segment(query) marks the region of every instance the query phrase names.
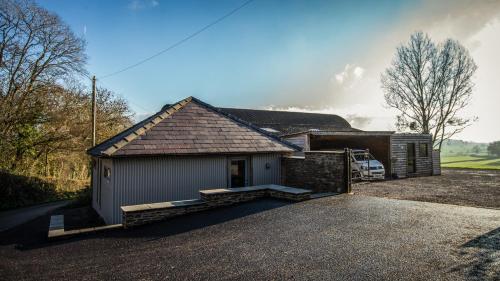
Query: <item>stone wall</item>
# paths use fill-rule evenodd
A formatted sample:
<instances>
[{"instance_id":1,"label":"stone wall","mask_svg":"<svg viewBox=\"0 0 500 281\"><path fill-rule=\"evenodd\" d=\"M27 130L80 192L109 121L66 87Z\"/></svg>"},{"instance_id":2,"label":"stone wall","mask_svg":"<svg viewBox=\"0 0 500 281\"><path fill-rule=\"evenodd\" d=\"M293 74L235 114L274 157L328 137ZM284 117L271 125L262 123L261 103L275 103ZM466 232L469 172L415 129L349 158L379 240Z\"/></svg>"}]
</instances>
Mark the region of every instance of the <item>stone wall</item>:
<instances>
[{"instance_id":1,"label":"stone wall","mask_svg":"<svg viewBox=\"0 0 500 281\"><path fill-rule=\"evenodd\" d=\"M282 163L282 181L284 185L289 186L309 189L315 192L347 192L347 184L348 178L346 177L345 156L345 151L306 151L304 157L291 157L283 158Z\"/></svg>"},{"instance_id":2,"label":"stone wall","mask_svg":"<svg viewBox=\"0 0 500 281\"><path fill-rule=\"evenodd\" d=\"M186 200L184 201L168 202L127 206L121 206L123 216L122 223L125 228L135 226L146 224L177 216L202 211L211 208L201 200Z\"/></svg>"},{"instance_id":3,"label":"stone wall","mask_svg":"<svg viewBox=\"0 0 500 281\"><path fill-rule=\"evenodd\" d=\"M204 190L200 190L201 200L188 200L128 206L121 206L123 217L122 221L125 228L136 226L158 221L177 216L207 210L213 208L232 205L253 200L264 197L270 197L294 201L302 201L310 198L311 191L302 189L273 185L263 185L250 187L221 189Z\"/></svg>"}]
</instances>

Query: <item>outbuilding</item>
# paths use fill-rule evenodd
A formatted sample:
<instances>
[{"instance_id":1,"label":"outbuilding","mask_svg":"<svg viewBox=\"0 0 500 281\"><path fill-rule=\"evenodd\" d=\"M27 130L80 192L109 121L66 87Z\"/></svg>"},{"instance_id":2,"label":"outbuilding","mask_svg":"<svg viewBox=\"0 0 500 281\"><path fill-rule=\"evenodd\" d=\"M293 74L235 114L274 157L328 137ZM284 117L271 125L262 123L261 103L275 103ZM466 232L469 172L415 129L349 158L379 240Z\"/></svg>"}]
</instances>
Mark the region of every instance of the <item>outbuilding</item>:
<instances>
[{"instance_id":1,"label":"outbuilding","mask_svg":"<svg viewBox=\"0 0 500 281\"><path fill-rule=\"evenodd\" d=\"M253 185L281 184L281 156L291 154L300 148L277 137L253 125L193 97L189 97L175 104L166 106L159 112L126 130L88 150L93 162L92 174L93 196L92 205L108 224L122 223L121 206L199 198L199 189L238 187Z\"/></svg>"},{"instance_id":2,"label":"outbuilding","mask_svg":"<svg viewBox=\"0 0 500 281\"><path fill-rule=\"evenodd\" d=\"M387 178L398 178L435 175L440 174L440 156L438 151L432 149L432 136L428 134L398 133L391 131L363 131L352 127L347 120L337 115L329 114L277 111L231 108L222 108L222 110L251 123L278 136L287 141L301 147L301 152L310 151L327 151L347 148L354 149L367 149L378 160L384 164Z\"/></svg>"},{"instance_id":3,"label":"outbuilding","mask_svg":"<svg viewBox=\"0 0 500 281\"><path fill-rule=\"evenodd\" d=\"M346 148L357 149L366 149L378 160L384 165L387 178L400 178L420 176L427 176L440 174L439 153L432 150L432 136L428 134L397 133L390 131L356 131L348 132L328 131L312 130L310 131L283 136L283 139L301 146L304 151L326 151Z\"/></svg>"}]
</instances>

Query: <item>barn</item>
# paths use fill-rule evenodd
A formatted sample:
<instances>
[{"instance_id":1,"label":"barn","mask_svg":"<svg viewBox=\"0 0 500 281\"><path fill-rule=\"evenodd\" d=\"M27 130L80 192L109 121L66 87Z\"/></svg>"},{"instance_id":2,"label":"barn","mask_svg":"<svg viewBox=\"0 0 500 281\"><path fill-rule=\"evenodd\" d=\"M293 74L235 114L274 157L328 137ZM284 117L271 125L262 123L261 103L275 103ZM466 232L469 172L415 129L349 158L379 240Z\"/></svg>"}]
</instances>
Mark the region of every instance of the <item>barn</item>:
<instances>
[{"instance_id":1,"label":"barn","mask_svg":"<svg viewBox=\"0 0 500 281\"><path fill-rule=\"evenodd\" d=\"M368 149L375 158L384 164L387 178L398 178L435 175L440 174L440 160L439 151L432 150L432 135L425 134L396 133L392 131L363 131L352 127L348 121L338 115L282 111L275 111L232 108L222 108L222 110L238 118L245 120L302 148L302 152L307 151L327 151L347 148L354 149Z\"/></svg>"},{"instance_id":2,"label":"barn","mask_svg":"<svg viewBox=\"0 0 500 281\"><path fill-rule=\"evenodd\" d=\"M281 157L297 151L298 147L279 138L251 124L203 102L192 96L175 104L166 106L159 112L126 130L88 150L88 154L92 157L93 207L108 224L122 223L121 206L199 198L199 189L222 188L281 183Z\"/></svg>"}]
</instances>

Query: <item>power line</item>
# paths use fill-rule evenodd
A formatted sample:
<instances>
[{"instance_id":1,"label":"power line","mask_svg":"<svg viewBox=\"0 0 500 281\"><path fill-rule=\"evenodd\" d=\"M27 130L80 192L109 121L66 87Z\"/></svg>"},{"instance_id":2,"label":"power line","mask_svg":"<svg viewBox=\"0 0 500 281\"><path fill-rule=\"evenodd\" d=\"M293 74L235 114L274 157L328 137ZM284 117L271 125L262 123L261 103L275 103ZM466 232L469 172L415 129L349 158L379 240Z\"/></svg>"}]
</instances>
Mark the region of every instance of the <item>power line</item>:
<instances>
[{"instance_id":1,"label":"power line","mask_svg":"<svg viewBox=\"0 0 500 281\"><path fill-rule=\"evenodd\" d=\"M151 56L131 65L119 70L102 76L98 78L101 79L107 78L118 74L140 65L170 50L171 50L180 45L195 37L204 31L208 29L227 18L249 4L255 0L247 0L246 2L227 13L221 17L212 22L193 33L182 39L176 42L164 49Z\"/></svg>"},{"instance_id":2,"label":"power line","mask_svg":"<svg viewBox=\"0 0 500 281\"><path fill-rule=\"evenodd\" d=\"M133 101L129 98L127 99L127 103L128 102L133 105L141 109L146 113L149 113L153 111L154 110L148 109ZM107 89L111 89L112 88L101 80L97 79L97 81ZM123 97L122 95L119 96Z\"/></svg>"}]
</instances>

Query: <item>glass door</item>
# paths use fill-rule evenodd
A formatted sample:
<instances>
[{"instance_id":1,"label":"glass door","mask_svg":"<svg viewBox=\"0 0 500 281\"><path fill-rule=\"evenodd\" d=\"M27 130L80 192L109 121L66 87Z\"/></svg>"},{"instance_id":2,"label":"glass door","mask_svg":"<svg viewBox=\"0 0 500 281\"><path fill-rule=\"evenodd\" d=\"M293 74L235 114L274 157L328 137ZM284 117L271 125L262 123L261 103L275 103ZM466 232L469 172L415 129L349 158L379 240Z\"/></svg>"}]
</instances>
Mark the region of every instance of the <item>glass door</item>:
<instances>
[{"instance_id":1,"label":"glass door","mask_svg":"<svg viewBox=\"0 0 500 281\"><path fill-rule=\"evenodd\" d=\"M247 186L247 160L244 158L239 158L235 159L230 159L230 165L229 170L230 168L229 174L230 172L230 187L234 188L237 187L242 187Z\"/></svg>"}]
</instances>

